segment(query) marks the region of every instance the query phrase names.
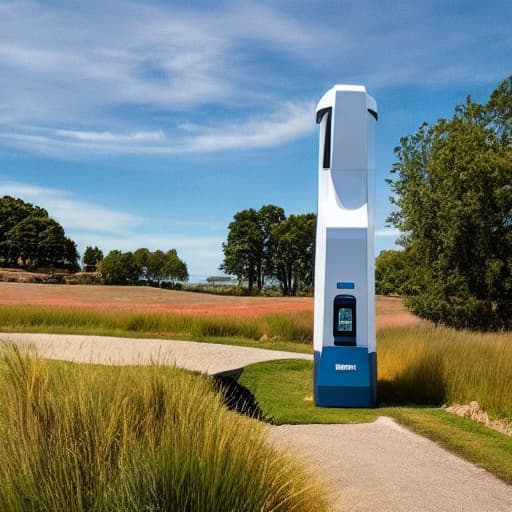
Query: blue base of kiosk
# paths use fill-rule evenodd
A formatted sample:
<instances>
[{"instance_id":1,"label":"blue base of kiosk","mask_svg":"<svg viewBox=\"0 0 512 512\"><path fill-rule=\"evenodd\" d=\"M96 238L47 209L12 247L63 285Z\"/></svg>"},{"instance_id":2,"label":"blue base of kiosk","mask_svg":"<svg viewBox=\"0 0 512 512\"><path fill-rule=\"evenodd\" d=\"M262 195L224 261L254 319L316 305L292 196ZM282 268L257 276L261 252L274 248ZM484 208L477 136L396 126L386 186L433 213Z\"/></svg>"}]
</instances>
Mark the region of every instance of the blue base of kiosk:
<instances>
[{"instance_id":1,"label":"blue base of kiosk","mask_svg":"<svg viewBox=\"0 0 512 512\"><path fill-rule=\"evenodd\" d=\"M322 352L315 351L314 358L314 382L315 404L321 407L374 407L376 403L376 393L377 367L376 352L369 353L366 347L324 347Z\"/></svg>"}]
</instances>

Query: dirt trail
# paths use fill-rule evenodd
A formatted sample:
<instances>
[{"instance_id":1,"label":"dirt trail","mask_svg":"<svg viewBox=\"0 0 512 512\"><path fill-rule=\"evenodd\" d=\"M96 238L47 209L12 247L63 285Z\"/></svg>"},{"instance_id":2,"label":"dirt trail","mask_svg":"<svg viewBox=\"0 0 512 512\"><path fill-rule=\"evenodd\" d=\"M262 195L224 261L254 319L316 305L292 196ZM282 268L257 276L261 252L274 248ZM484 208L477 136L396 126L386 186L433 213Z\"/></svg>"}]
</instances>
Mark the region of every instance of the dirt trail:
<instances>
[{"instance_id":1,"label":"dirt trail","mask_svg":"<svg viewBox=\"0 0 512 512\"><path fill-rule=\"evenodd\" d=\"M512 488L484 470L448 452L429 440L417 435L398 425L391 418L381 417L375 423L351 425L288 425L269 428L270 437L277 446L286 448L310 465L329 489L333 511L372 512L510 512L512 508Z\"/></svg>"},{"instance_id":2,"label":"dirt trail","mask_svg":"<svg viewBox=\"0 0 512 512\"><path fill-rule=\"evenodd\" d=\"M345 425L288 425L268 428L270 439L278 446L287 449L310 465L326 484L330 491L332 511L421 512L508 512L512 510L512 488L483 470L447 452L434 443L399 426L388 418L382 418L371 424ZM144 364L155 360L212 374L242 367L255 362L273 359L292 358L311 359L308 355L231 346L179 341L129 339L92 336L49 335L39 334L0 334L0 339L33 344L46 357L84 362L112 364Z\"/></svg>"}]
</instances>

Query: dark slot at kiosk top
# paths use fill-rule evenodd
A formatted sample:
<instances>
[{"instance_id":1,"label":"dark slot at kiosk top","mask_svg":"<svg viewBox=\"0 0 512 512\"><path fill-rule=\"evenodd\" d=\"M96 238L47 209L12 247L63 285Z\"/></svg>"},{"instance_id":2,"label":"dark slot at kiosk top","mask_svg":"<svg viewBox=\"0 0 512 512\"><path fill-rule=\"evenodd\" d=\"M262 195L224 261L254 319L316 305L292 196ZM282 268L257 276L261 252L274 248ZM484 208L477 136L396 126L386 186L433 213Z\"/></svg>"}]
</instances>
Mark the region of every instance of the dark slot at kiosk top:
<instances>
[{"instance_id":1,"label":"dark slot at kiosk top","mask_svg":"<svg viewBox=\"0 0 512 512\"><path fill-rule=\"evenodd\" d=\"M338 295L334 298L333 311L333 330L334 344L342 346L356 346L356 300L354 296L350 295Z\"/></svg>"}]
</instances>

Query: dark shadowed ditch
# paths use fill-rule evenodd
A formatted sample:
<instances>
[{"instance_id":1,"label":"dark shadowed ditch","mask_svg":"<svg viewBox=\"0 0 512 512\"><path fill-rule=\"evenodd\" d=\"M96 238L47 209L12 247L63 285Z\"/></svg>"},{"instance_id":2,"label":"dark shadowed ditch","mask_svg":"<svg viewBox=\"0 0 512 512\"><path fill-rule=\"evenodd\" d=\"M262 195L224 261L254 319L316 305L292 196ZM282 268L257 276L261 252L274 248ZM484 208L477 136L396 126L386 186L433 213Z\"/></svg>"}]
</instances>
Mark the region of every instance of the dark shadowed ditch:
<instances>
[{"instance_id":1,"label":"dark shadowed ditch","mask_svg":"<svg viewBox=\"0 0 512 512\"><path fill-rule=\"evenodd\" d=\"M248 389L240 384L238 381L243 371L243 367L238 369L231 370L213 375L214 384L217 391L221 393L225 404L229 409L258 420L270 422L270 419L265 417L263 410L261 409L252 392Z\"/></svg>"}]
</instances>

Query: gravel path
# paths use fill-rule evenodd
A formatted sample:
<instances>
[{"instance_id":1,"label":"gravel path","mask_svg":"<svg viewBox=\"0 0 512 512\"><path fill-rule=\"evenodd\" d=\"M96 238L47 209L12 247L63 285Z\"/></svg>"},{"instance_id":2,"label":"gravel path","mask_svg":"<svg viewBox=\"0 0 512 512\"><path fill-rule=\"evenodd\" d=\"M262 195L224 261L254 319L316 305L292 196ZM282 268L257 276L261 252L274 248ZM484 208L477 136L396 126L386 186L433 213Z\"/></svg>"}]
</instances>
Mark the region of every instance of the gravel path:
<instances>
[{"instance_id":1,"label":"gravel path","mask_svg":"<svg viewBox=\"0 0 512 512\"><path fill-rule=\"evenodd\" d=\"M333 511L418 512L512 512L512 488L483 470L444 450L434 443L399 426L391 419L382 417L374 423L353 425L288 425L268 428L270 439L278 446L287 449L310 465L329 489ZM141 364L158 361L212 374L240 368L259 361L294 358L311 359L309 355L232 346L192 342L87 336L28 334L0 334L0 340L34 345L44 357L84 362L111 364Z\"/></svg>"},{"instance_id":2,"label":"gravel path","mask_svg":"<svg viewBox=\"0 0 512 512\"><path fill-rule=\"evenodd\" d=\"M375 423L351 425L287 425L269 428L270 438L280 447L286 447L294 454L312 466L317 474L330 490L332 511L376 512L512 512L512 488L484 470L446 451L430 440L417 435L398 425L391 418L381 417Z\"/></svg>"},{"instance_id":3,"label":"gravel path","mask_svg":"<svg viewBox=\"0 0 512 512\"><path fill-rule=\"evenodd\" d=\"M34 346L44 358L66 360L75 362L120 365L135 364L145 364L157 362L198 371L212 375L218 373L240 368L254 363L276 359L288 359L292 358L312 360L312 355L262 349L187 341L104 337L100 336L34 334L15 333L0 333L0 340L17 342Z\"/></svg>"}]
</instances>

